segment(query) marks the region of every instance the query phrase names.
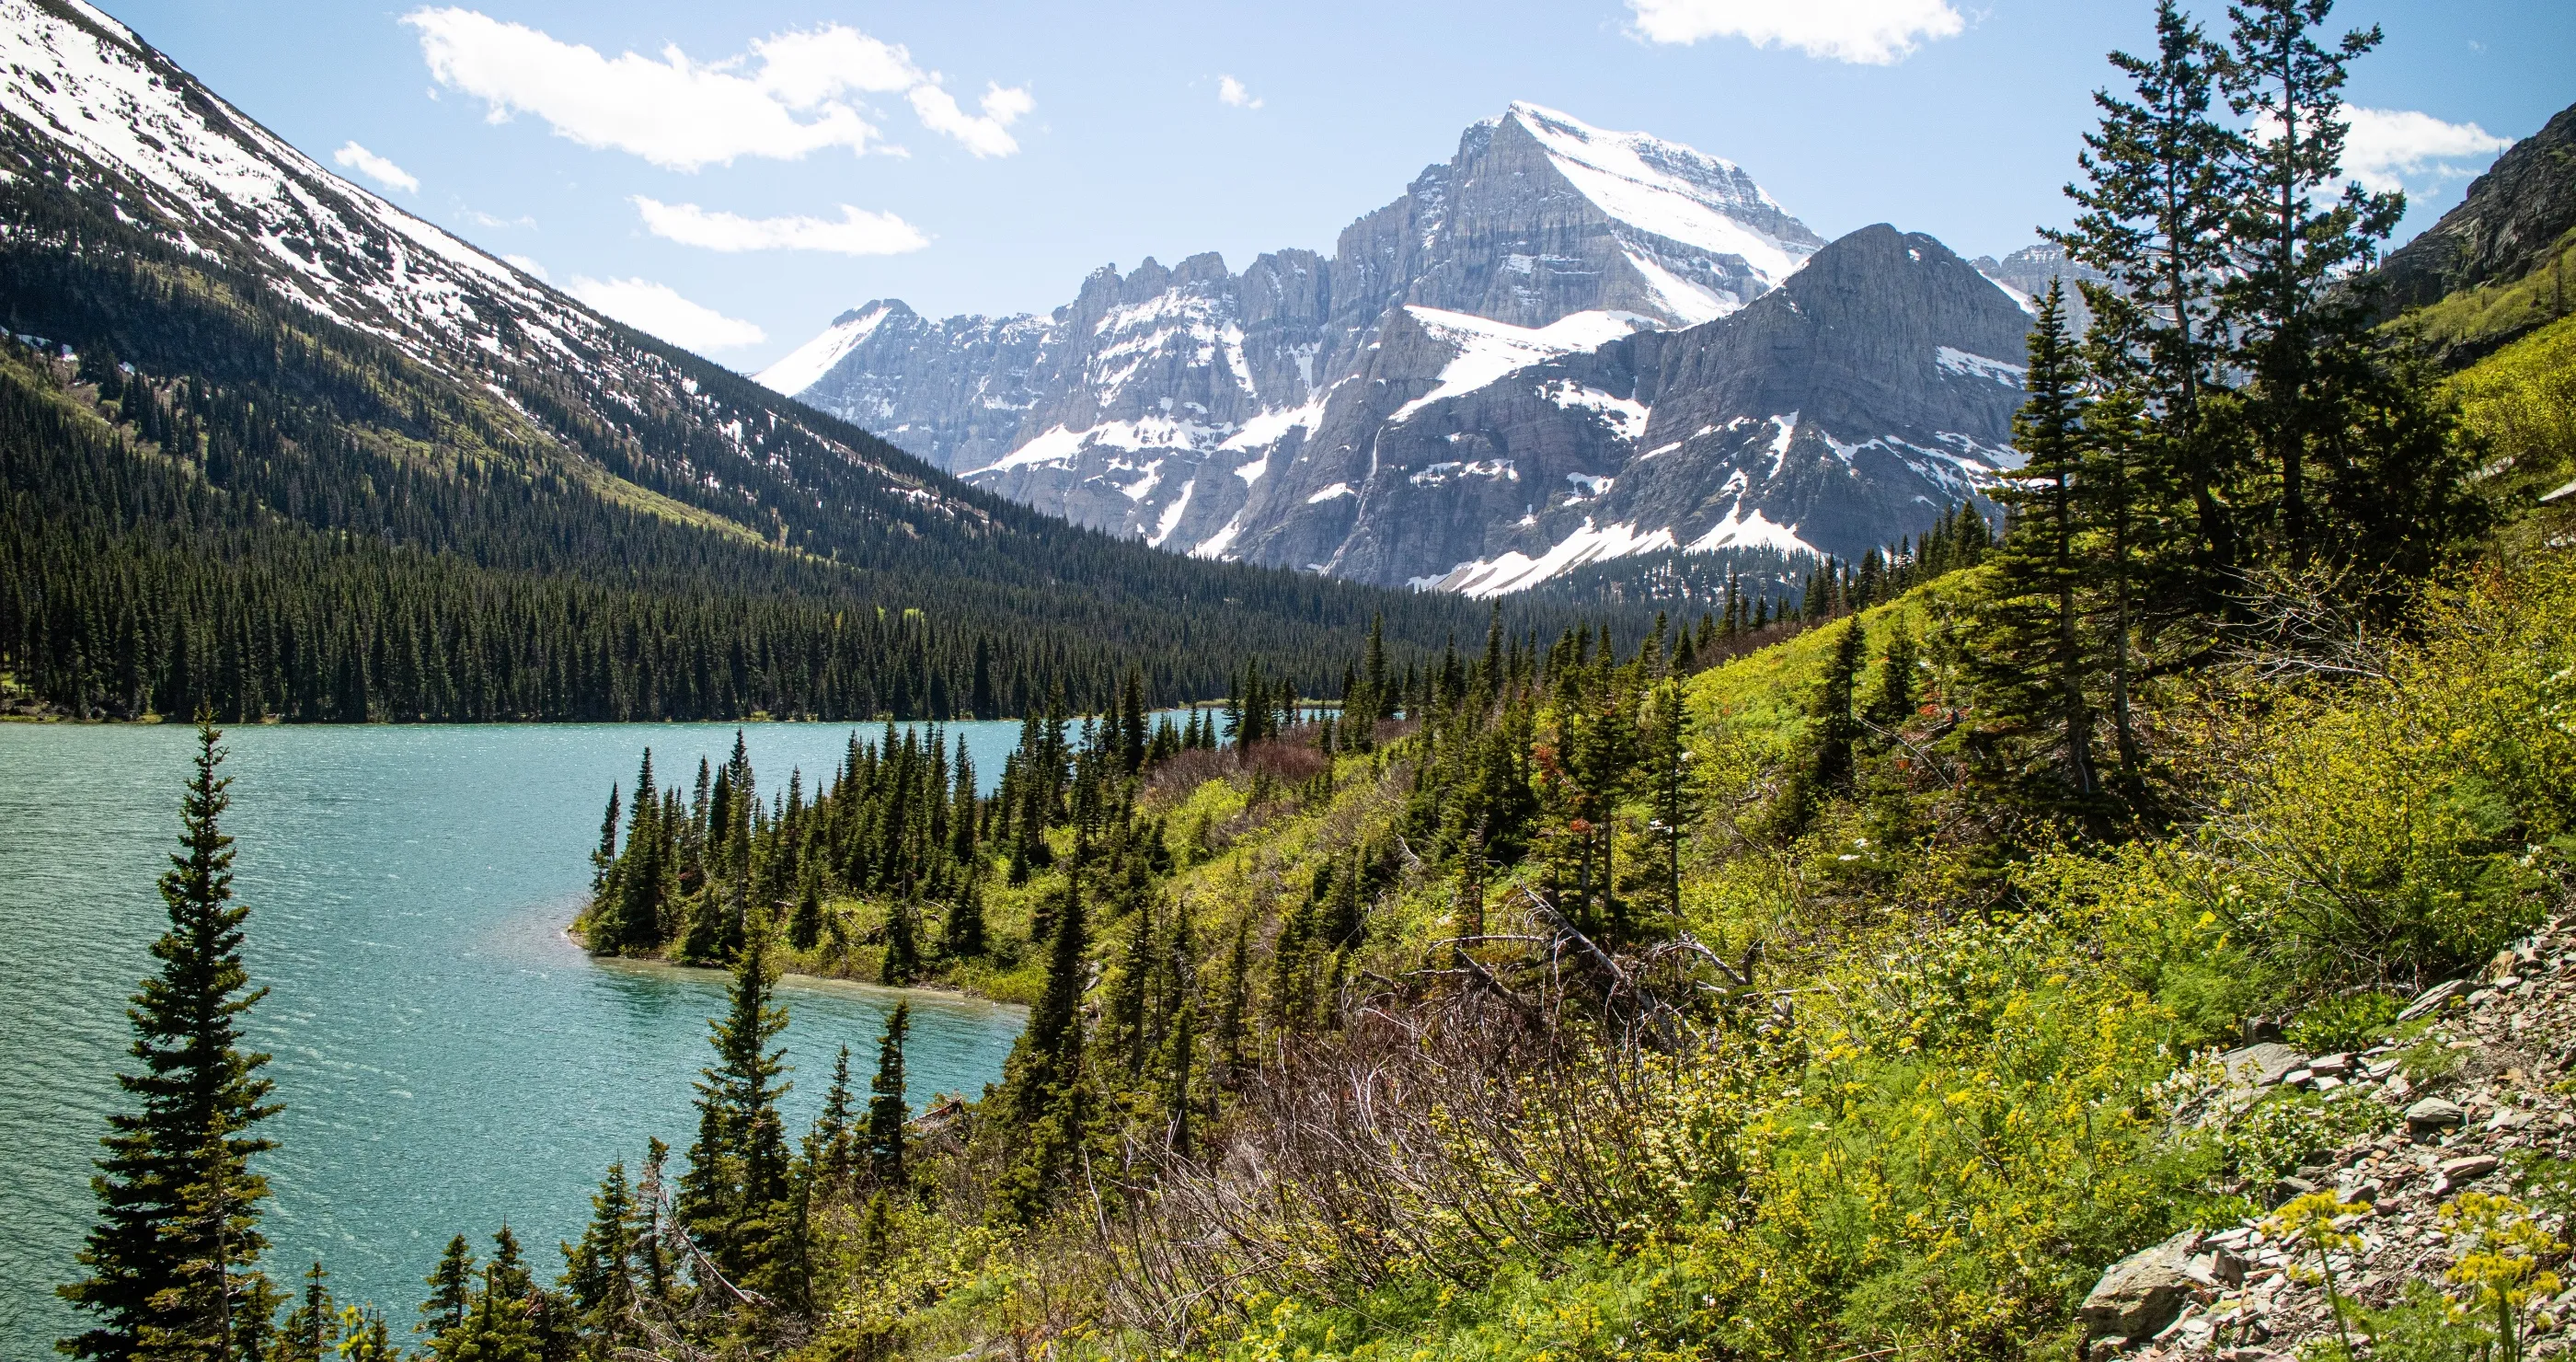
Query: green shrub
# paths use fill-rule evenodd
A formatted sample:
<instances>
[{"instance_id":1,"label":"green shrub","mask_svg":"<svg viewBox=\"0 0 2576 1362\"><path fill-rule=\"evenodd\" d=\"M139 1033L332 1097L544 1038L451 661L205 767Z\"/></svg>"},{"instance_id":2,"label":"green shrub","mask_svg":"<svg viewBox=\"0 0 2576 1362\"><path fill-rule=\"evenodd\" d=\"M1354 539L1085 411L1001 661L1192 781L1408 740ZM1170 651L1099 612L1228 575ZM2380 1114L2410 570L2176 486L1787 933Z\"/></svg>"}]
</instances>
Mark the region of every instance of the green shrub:
<instances>
[{"instance_id":1,"label":"green shrub","mask_svg":"<svg viewBox=\"0 0 2576 1362\"><path fill-rule=\"evenodd\" d=\"M2287 1030L2287 1042L2310 1054L2363 1050L2383 1038L2407 1003L2386 993L2370 991L2332 997L2307 1008Z\"/></svg>"}]
</instances>

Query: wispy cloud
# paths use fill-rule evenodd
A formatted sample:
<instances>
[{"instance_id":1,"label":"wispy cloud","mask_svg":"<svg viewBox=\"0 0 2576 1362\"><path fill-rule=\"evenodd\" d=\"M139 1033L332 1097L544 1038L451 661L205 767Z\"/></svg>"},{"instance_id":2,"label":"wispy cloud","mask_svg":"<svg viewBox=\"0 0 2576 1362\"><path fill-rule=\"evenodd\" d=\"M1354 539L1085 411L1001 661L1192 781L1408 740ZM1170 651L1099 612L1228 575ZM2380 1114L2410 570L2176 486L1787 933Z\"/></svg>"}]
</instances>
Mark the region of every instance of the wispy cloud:
<instances>
[{"instance_id":1,"label":"wispy cloud","mask_svg":"<svg viewBox=\"0 0 2576 1362\"><path fill-rule=\"evenodd\" d=\"M2429 175L2446 178L2472 173L2512 145L2512 139L2489 134L2476 123L2450 123L2419 111L2399 111L2352 107L2346 111L2350 124L2344 157L2345 172L2374 193L2403 188L2408 178Z\"/></svg>"},{"instance_id":2,"label":"wispy cloud","mask_svg":"<svg viewBox=\"0 0 2576 1362\"><path fill-rule=\"evenodd\" d=\"M1219 102L1232 107L1256 109L1263 107L1263 100L1251 94L1241 81L1229 74L1220 76L1218 95Z\"/></svg>"},{"instance_id":3,"label":"wispy cloud","mask_svg":"<svg viewBox=\"0 0 2576 1362\"><path fill-rule=\"evenodd\" d=\"M874 213L842 204L840 221L804 216L754 219L723 211L710 211L693 204L667 204L638 195L633 200L650 233L676 242L723 252L784 249L863 255L899 254L926 247L929 238L892 213Z\"/></svg>"},{"instance_id":4,"label":"wispy cloud","mask_svg":"<svg viewBox=\"0 0 2576 1362\"><path fill-rule=\"evenodd\" d=\"M710 63L695 61L674 44L654 58L627 51L613 58L523 25L454 7L417 9L402 20L418 33L430 74L442 85L485 100L495 123L525 111L544 119L556 133L585 146L625 151L666 169L691 170L748 156L793 160L830 147L896 152L853 97L903 94L926 130L953 138L976 156L1010 155L1019 148L1006 129L1034 107L1026 90L993 85L981 99L981 116L968 115L940 85L941 77L914 65L906 49L838 24L779 33L753 42L747 53Z\"/></svg>"},{"instance_id":5,"label":"wispy cloud","mask_svg":"<svg viewBox=\"0 0 2576 1362\"><path fill-rule=\"evenodd\" d=\"M372 152L351 139L333 154L334 162L345 169L352 170L384 189L417 192L419 188L418 180L389 159Z\"/></svg>"},{"instance_id":6,"label":"wispy cloud","mask_svg":"<svg viewBox=\"0 0 2576 1362\"><path fill-rule=\"evenodd\" d=\"M1010 155L1018 150L1018 143L1005 129L1034 108L1033 98L1023 89L991 85L980 101L981 117L967 115L948 92L936 84L927 82L913 86L908 93L909 101L924 128L952 137L978 158Z\"/></svg>"},{"instance_id":7,"label":"wispy cloud","mask_svg":"<svg viewBox=\"0 0 2576 1362\"><path fill-rule=\"evenodd\" d=\"M667 285L641 278L598 280L575 276L565 290L599 312L672 343L694 351L730 349L757 344L765 339L765 332L753 322L733 318L685 298Z\"/></svg>"},{"instance_id":8,"label":"wispy cloud","mask_svg":"<svg viewBox=\"0 0 2576 1362\"><path fill-rule=\"evenodd\" d=\"M1762 48L1777 45L1799 50L1811 57L1859 64L1888 65L1908 57L1922 42L1952 37L1965 30L1965 19L1947 0L1629 0L1639 34L1656 43L1690 44L1711 37L1739 38Z\"/></svg>"}]
</instances>

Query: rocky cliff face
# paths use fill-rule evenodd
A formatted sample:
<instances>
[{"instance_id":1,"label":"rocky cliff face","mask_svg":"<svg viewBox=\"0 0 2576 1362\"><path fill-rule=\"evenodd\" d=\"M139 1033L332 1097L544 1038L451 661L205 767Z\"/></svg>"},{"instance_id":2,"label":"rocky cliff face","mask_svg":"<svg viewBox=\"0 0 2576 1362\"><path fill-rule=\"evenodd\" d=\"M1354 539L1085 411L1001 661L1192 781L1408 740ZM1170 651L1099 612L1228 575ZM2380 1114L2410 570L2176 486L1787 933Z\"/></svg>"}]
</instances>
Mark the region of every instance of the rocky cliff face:
<instances>
[{"instance_id":1,"label":"rocky cliff face","mask_svg":"<svg viewBox=\"0 0 2576 1362\"><path fill-rule=\"evenodd\" d=\"M1235 275L1215 255L1092 275L1074 302L1046 317L926 321L894 301L867 304L760 378L1014 499L1178 552L1482 593L1519 589L1580 562L1656 548L1760 546L1850 555L1927 525L2004 462L2026 318L2010 297L1936 242L1877 227L1828 248L1734 165L1643 134L1607 132L1526 103L1468 130L1450 162L1425 169L1401 198L1345 228L1330 259L1298 250L1265 255Z\"/></svg>"},{"instance_id":2,"label":"rocky cliff face","mask_svg":"<svg viewBox=\"0 0 2576 1362\"><path fill-rule=\"evenodd\" d=\"M2546 268L2565 274L2564 258L2576 236L2576 106L2560 112L2538 133L2515 144L2471 184L2462 202L2432 227L2387 257L2375 278L2381 290L2376 300L2387 316L2439 301L2451 294L2488 285L2509 284ZM2550 281L2547 310L2531 309L2526 316L2489 317L2473 342L2446 346L2454 362L2467 362L2564 313L2566 291L2563 276Z\"/></svg>"}]
</instances>

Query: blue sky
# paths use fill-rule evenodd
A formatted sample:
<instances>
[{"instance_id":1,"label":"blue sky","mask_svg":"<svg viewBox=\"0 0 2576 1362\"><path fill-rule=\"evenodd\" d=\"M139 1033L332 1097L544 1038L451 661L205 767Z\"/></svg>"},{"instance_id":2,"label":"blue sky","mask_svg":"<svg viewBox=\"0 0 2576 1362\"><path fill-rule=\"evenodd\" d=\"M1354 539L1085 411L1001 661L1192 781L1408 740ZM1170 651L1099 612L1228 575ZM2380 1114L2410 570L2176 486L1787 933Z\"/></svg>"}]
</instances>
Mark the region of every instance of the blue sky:
<instances>
[{"instance_id":1,"label":"blue sky","mask_svg":"<svg viewBox=\"0 0 2576 1362\"><path fill-rule=\"evenodd\" d=\"M1645 130L1739 162L1792 212L1829 237L1881 220L1933 233L1968 256L2014 249L2066 215L2062 195L2108 48L2144 46L2152 12L2143 0L1492 0L1481 3L889 3L468 0L382 8L314 0L109 0L105 7L276 132L419 214L732 366L756 370L866 298L901 297L925 313L1043 311L1068 300L1090 269L1217 250L1237 269L1266 248L1331 249L1335 232L1453 151L1461 128L1526 98L1608 128ZM2527 135L2576 98L2563 56L2576 48L2576 7L2561 0L2346 0L2337 22L2383 25L2388 43L2355 69L2350 101L2383 113L2366 131L2377 174L2410 190L2410 234L2451 206L2499 139Z\"/></svg>"}]
</instances>

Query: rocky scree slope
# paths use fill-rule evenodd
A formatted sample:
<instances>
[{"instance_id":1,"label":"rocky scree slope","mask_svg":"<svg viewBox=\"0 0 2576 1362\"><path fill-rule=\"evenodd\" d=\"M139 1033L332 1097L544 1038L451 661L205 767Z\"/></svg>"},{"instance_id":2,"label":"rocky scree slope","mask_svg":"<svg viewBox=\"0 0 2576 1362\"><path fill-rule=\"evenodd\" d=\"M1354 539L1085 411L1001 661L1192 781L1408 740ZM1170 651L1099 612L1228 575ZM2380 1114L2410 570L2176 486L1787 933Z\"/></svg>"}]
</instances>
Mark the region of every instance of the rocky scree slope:
<instances>
[{"instance_id":1,"label":"rocky scree slope","mask_svg":"<svg viewBox=\"0 0 2576 1362\"><path fill-rule=\"evenodd\" d=\"M2325 1191L2350 1208L2337 1223L2360 1237L2360 1248L2332 1260L2351 1329L2367 1334L2350 1310L2391 1307L2409 1282L2440 1283L2463 1247L2441 1222L2442 1209L2465 1191L2524 1198L2542 1230L2563 1241L2570 1230L2563 1210L2521 1190L2526 1179L2576 1155L2576 1110L2566 1077L2576 1066L2576 918L2563 917L2497 956L2480 980L2439 984L2407 1009L2434 1022L2418 1042L2348 1054L2308 1056L2278 1043L2251 1046L2220 1057L2235 1088L2217 1100L2240 1107L2278 1084L2322 1090L2329 1102L2379 1103L2387 1133L2357 1138L2316 1156L2270 1189L2250 1189L2268 1204ZM2257 1218L2219 1231L2188 1230L2111 1267L2080 1310L2089 1357L2284 1362L2337 1337L2322 1285L2314 1279L2315 1255L2284 1243ZM2576 1312L2576 1286L2533 1301L2523 1314L2543 1353L2563 1352ZM2438 1055L2429 1076L2409 1059Z\"/></svg>"},{"instance_id":2,"label":"rocky scree slope","mask_svg":"<svg viewBox=\"0 0 2576 1362\"><path fill-rule=\"evenodd\" d=\"M1819 262L1824 244L1732 164L1644 134L1609 132L1531 104L1467 130L1452 161L1426 169L1403 197L1346 228L1331 258L1296 250L1263 255L1238 275L1213 255L1092 275L1074 302L1046 317L925 319L897 301L869 302L759 377L1009 497L1172 550L1323 572L1388 585L1443 583L1487 594L1533 583L1577 562L1672 545L1789 547L1848 555L1928 525L1981 475L2007 465L2008 420L1991 419L1992 402L1949 403L1945 373L1998 387L2017 380L2021 324L2011 298L1928 238L1905 238L1904 251L1986 294L1900 289L1806 332L1798 352L1779 356L1742 341L1736 360L1765 366L1769 388L1810 391L1843 327L1888 327L1933 339L1853 399L1884 413L1891 390L1937 396L1930 406L1829 433L1836 449L1892 438L1939 452L1893 487L1863 466L1849 504L1815 510L1850 488L1743 485L1708 507L1735 468L1689 494L1670 474L1645 479L1663 490L1602 515L1598 503L1632 467L1703 435L1647 430L1667 357L1702 353L1710 341L1670 339L1730 321ZM1876 229L1838 264L1846 287L1863 261L1884 268L1893 231ZM1797 419L1800 407L1738 412L1722 394L1683 407L1694 416ZM1743 334L1795 331L1775 317Z\"/></svg>"}]
</instances>

